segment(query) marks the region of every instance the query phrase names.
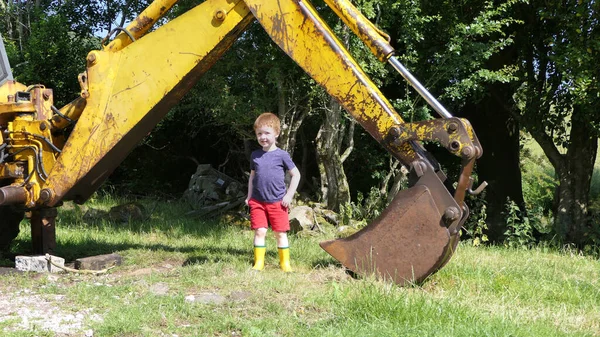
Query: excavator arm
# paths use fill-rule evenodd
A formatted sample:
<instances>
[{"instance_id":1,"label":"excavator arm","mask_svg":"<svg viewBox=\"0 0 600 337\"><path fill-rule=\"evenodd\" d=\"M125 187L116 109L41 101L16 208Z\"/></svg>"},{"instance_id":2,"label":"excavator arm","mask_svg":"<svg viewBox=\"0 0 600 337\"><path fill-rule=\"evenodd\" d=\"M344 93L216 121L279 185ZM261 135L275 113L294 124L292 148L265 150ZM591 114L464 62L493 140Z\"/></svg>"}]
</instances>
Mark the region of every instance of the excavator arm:
<instances>
[{"instance_id":1,"label":"excavator arm","mask_svg":"<svg viewBox=\"0 0 600 337\"><path fill-rule=\"evenodd\" d=\"M0 173L13 182L0 189L0 205L20 205L32 211L32 237L35 249L45 253L55 248L54 225L55 207L65 200L85 202L131 150L164 116L233 43L255 18L277 44L283 50L333 97L383 146L410 170L410 188L399 193L381 216L363 230L348 238L320 243L323 248L346 267L360 274L372 273L400 284L423 280L440 268L449 260L458 242L460 228L469 212L463 201L471 186L470 176L476 158L481 155L482 150L468 121L452 117L393 56L394 52L385 34L380 31L346 0L325 0L340 17L369 47L380 60L390 62L445 119L410 123L404 121L335 36L310 3L303 0L208 0L150 33L149 28L175 4L175 0L156 0L111 42L88 54L86 72L80 75L81 97L59 110L52 105L51 91L40 86L28 89L29 101L12 99L0 104L0 121L7 120L4 143L14 161L0 164ZM462 158L462 172L453 196L444 185L445 177L434 160L421 145L420 141L437 141L451 152ZM71 123L75 125L69 137L63 140L52 136ZM0 90L24 92L17 82L9 81ZM24 119L13 113L19 109L32 112L33 117ZM22 168L20 175L12 171Z\"/></svg>"}]
</instances>

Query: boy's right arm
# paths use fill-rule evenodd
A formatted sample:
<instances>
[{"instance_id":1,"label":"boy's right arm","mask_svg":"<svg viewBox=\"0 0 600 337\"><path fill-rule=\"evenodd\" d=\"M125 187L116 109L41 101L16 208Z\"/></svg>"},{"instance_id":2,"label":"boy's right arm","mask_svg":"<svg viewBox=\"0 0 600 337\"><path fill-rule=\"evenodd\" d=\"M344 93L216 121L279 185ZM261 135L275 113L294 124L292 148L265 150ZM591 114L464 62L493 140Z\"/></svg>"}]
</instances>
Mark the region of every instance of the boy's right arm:
<instances>
[{"instance_id":1,"label":"boy's right arm","mask_svg":"<svg viewBox=\"0 0 600 337\"><path fill-rule=\"evenodd\" d=\"M248 183L248 192L247 197L245 201L246 205L248 205L250 198L251 200L252 195L253 183L253 179L255 174L255 170L251 170Z\"/></svg>"}]
</instances>

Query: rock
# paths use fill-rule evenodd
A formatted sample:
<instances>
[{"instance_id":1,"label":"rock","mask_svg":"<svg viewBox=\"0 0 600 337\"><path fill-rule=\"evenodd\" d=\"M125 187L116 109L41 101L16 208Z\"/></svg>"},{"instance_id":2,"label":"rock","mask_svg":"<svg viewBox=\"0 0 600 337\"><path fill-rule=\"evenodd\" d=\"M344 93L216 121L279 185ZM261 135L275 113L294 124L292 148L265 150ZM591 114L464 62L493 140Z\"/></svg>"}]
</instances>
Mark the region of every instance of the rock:
<instances>
[{"instance_id":1,"label":"rock","mask_svg":"<svg viewBox=\"0 0 600 337\"><path fill-rule=\"evenodd\" d=\"M307 206L298 206L291 209L289 213L290 227L290 233L297 233L304 230L312 230L315 225L314 221L315 217L314 212L311 207Z\"/></svg>"},{"instance_id":2,"label":"rock","mask_svg":"<svg viewBox=\"0 0 600 337\"><path fill-rule=\"evenodd\" d=\"M206 293L202 293L194 295L189 295L185 297L185 301L188 302L196 302L204 304L221 304L225 302L226 298L218 294L209 292L204 292Z\"/></svg>"},{"instance_id":3,"label":"rock","mask_svg":"<svg viewBox=\"0 0 600 337\"><path fill-rule=\"evenodd\" d=\"M82 258L76 259L74 265L75 269L94 270L100 270L108 268L117 265L121 265L122 261L122 257L117 254L103 254L105 255L100 255Z\"/></svg>"},{"instance_id":4,"label":"rock","mask_svg":"<svg viewBox=\"0 0 600 337\"><path fill-rule=\"evenodd\" d=\"M333 211L325 209L318 209L314 211L325 219L325 220L334 225L337 226L339 225L339 214Z\"/></svg>"},{"instance_id":5,"label":"rock","mask_svg":"<svg viewBox=\"0 0 600 337\"><path fill-rule=\"evenodd\" d=\"M165 295L168 293L169 289L169 288L168 284L161 282L154 284L149 288L150 292L156 295Z\"/></svg>"},{"instance_id":6,"label":"rock","mask_svg":"<svg viewBox=\"0 0 600 337\"><path fill-rule=\"evenodd\" d=\"M344 238L349 236L359 231L360 230L356 228L351 226L341 226L337 228L338 234L336 235L340 238Z\"/></svg>"},{"instance_id":7,"label":"rock","mask_svg":"<svg viewBox=\"0 0 600 337\"><path fill-rule=\"evenodd\" d=\"M84 221L97 221L108 218L108 212L98 209L90 208L84 213L83 218Z\"/></svg>"},{"instance_id":8,"label":"rock","mask_svg":"<svg viewBox=\"0 0 600 337\"><path fill-rule=\"evenodd\" d=\"M198 165L196 173L191 176L188 188L184 193L182 199L192 206L192 208L196 210L226 201L232 202L244 197L247 191L241 183L219 171L215 170L208 164Z\"/></svg>"},{"instance_id":9,"label":"rock","mask_svg":"<svg viewBox=\"0 0 600 337\"><path fill-rule=\"evenodd\" d=\"M46 258L46 256L15 256L15 266L17 270L24 271L43 272L58 273L64 271L60 267L64 267L64 258L49 255L50 258L55 265L52 264ZM59 267L55 266L56 265L60 266Z\"/></svg>"},{"instance_id":10,"label":"rock","mask_svg":"<svg viewBox=\"0 0 600 337\"><path fill-rule=\"evenodd\" d=\"M141 221L147 219L148 215L145 208L142 204L135 202L130 202L124 204L112 207L108 213L108 216L111 221L125 223L131 221Z\"/></svg>"},{"instance_id":11,"label":"rock","mask_svg":"<svg viewBox=\"0 0 600 337\"><path fill-rule=\"evenodd\" d=\"M229 297L232 301L242 301L247 299L250 298L252 294L250 292L244 291L235 291L231 293Z\"/></svg>"}]
</instances>

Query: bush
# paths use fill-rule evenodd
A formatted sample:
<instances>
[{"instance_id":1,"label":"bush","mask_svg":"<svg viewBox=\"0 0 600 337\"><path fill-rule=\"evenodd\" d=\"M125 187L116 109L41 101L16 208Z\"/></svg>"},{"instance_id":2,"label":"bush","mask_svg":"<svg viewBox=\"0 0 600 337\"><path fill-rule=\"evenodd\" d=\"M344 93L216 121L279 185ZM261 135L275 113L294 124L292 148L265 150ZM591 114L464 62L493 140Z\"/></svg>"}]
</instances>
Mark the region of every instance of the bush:
<instances>
[{"instance_id":1,"label":"bush","mask_svg":"<svg viewBox=\"0 0 600 337\"><path fill-rule=\"evenodd\" d=\"M533 235L533 225L529 217L523 215L518 205L513 201L509 199L506 205L506 219L507 229L504 233L505 237L505 245L514 248L528 246L535 242ZM532 218L533 221L536 218Z\"/></svg>"}]
</instances>

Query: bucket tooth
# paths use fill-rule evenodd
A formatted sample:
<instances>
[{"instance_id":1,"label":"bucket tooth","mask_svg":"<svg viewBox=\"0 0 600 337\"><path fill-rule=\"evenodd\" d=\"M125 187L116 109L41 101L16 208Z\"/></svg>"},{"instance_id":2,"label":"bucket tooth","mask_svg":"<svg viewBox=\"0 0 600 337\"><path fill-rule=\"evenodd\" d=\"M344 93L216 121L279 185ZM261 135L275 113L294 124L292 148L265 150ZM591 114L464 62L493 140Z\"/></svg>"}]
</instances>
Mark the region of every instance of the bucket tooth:
<instances>
[{"instance_id":1,"label":"bucket tooth","mask_svg":"<svg viewBox=\"0 0 600 337\"><path fill-rule=\"evenodd\" d=\"M442 217L428 188L423 185L418 185L409 189L400 191L382 214L372 223L360 231L346 238L322 242L319 245L347 268L358 274L375 274L377 278L390 279L401 286L407 283L419 283L439 269L441 265L449 260L454 250L458 237L450 235L442 220Z\"/></svg>"}]
</instances>

